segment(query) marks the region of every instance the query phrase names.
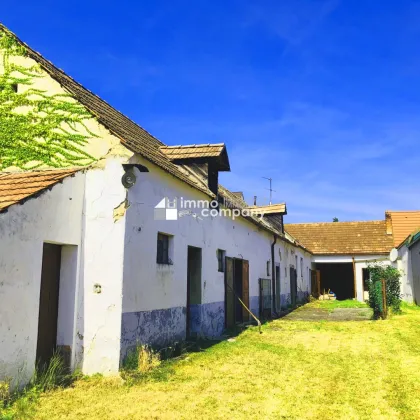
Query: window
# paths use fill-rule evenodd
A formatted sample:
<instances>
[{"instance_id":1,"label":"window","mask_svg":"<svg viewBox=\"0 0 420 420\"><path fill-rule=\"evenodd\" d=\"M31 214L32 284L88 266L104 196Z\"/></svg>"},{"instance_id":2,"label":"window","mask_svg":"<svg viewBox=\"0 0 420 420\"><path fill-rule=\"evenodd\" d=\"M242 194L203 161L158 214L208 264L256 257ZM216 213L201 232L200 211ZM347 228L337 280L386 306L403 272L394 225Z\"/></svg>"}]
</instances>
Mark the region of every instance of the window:
<instances>
[{"instance_id":1,"label":"window","mask_svg":"<svg viewBox=\"0 0 420 420\"><path fill-rule=\"evenodd\" d=\"M271 276L270 271L271 273L270 269L271 265L271 260L268 260L267 262L266 273L267 271L267 276Z\"/></svg>"},{"instance_id":2,"label":"window","mask_svg":"<svg viewBox=\"0 0 420 420\"><path fill-rule=\"evenodd\" d=\"M220 272L224 272L225 270L225 261L226 251L219 249L217 250L218 266L218 271Z\"/></svg>"},{"instance_id":3,"label":"window","mask_svg":"<svg viewBox=\"0 0 420 420\"><path fill-rule=\"evenodd\" d=\"M157 263L160 264L172 264L172 262L169 256L169 250L170 246L171 238L170 236L162 233L158 233L157 240Z\"/></svg>"},{"instance_id":4,"label":"window","mask_svg":"<svg viewBox=\"0 0 420 420\"><path fill-rule=\"evenodd\" d=\"M301 257L300 262L301 277L303 280L304 273L303 258L304 257Z\"/></svg>"}]
</instances>

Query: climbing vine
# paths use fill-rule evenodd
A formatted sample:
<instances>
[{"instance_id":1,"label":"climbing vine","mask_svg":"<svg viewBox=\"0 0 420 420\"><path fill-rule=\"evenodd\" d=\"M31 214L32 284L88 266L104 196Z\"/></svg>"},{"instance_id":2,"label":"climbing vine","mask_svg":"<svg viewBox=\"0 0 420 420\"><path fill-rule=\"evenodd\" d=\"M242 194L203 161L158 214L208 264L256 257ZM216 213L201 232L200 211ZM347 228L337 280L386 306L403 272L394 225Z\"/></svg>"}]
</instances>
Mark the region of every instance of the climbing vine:
<instances>
[{"instance_id":1,"label":"climbing vine","mask_svg":"<svg viewBox=\"0 0 420 420\"><path fill-rule=\"evenodd\" d=\"M0 171L12 166L24 169L33 169L40 166L60 167L88 165L95 159L83 150L89 139L97 136L86 127L86 121L92 117L83 106L71 99L71 95L65 94L48 95L46 91L32 87L35 79L43 77L39 65L24 65L25 61L19 58L27 56L27 52L24 46L17 41L11 33L0 29L0 56L2 60L0 64Z\"/></svg>"},{"instance_id":2,"label":"climbing vine","mask_svg":"<svg viewBox=\"0 0 420 420\"><path fill-rule=\"evenodd\" d=\"M374 318L376 319L382 316L386 318L386 313L384 314L382 290L382 278L385 282L385 287L386 303L388 310L390 309L393 313L397 313L401 312L401 303L400 284L401 272L396 268L388 265L374 264L370 264L368 267L370 277L368 281L369 289L369 300L368 302L374 312Z\"/></svg>"}]
</instances>

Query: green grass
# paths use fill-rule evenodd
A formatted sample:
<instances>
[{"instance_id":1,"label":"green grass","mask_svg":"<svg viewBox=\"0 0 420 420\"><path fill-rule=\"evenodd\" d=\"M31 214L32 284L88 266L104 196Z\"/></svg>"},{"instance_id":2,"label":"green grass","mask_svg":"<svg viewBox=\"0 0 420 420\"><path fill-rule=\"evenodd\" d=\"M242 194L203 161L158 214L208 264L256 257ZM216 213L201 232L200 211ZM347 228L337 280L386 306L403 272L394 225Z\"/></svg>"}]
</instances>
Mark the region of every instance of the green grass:
<instances>
[{"instance_id":1,"label":"green grass","mask_svg":"<svg viewBox=\"0 0 420 420\"><path fill-rule=\"evenodd\" d=\"M191 353L179 359L165 362L147 374L125 375L125 381L119 378L92 378L77 381L72 387L49 391L41 395L34 418L41 419L147 419L201 418L333 419L414 419L420 416L420 310L404 305L402 314L384 321L310 322L280 319L263 325L263 335L255 328L247 329L232 342L224 341L201 352Z\"/></svg>"},{"instance_id":2,"label":"green grass","mask_svg":"<svg viewBox=\"0 0 420 420\"><path fill-rule=\"evenodd\" d=\"M347 299L349 300L322 300L312 301L311 306L318 308L332 310L336 308L368 308L368 305L366 303L355 300Z\"/></svg>"}]
</instances>

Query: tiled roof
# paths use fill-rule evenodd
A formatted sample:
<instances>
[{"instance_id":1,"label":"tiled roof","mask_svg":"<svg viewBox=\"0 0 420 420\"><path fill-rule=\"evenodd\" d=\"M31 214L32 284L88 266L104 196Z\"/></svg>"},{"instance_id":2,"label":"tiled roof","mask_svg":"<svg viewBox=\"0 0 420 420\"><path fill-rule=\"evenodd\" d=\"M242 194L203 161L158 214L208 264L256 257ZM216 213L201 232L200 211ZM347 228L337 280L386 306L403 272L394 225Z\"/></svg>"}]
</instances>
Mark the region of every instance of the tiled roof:
<instances>
[{"instance_id":1,"label":"tiled roof","mask_svg":"<svg viewBox=\"0 0 420 420\"><path fill-rule=\"evenodd\" d=\"M398 246L411 234L417 229L420 228L420 211L386 211L386 218L390 218L391 222L392 232L394 240L394 246Z\"/></svg>"},{"instance_id":2,"label":"tiled roof","mask_svg":"<svg viewBox=\"0 0 420 420\"><path fill-rule=\"evenodd\" d=\"M162 146L159 148L161 152L165 154L169 160L183 159L188 158L216 157L219 157L225 148L225 144L205 144L203 145L165 146Z\"/></svg>"},{"instance_id":3,"label":"tiled roof","mask_svg":"<svg viewBox=\"0 0 420 420\"><path fill-rule=\"evenodd\" d=\"M393 247L393 241L392 236L386 233L386 221L361 221L359 222L341 222L319 223L285 224L285 230L314 254L323 255L351 255L374 254L388 254Z\"/></svg>"},{"instance_id":4,"label":"tiled roof","mask_svg":"<svg viewBox=\"0 0 420 420\"><path fill-rule=\"evenodd\" d=\"M53 186L67 177L76 173L79 169L62 169L60 170L53 170L9 173L0 173L0 211L4 211L10 206L25 201L29 198L38 195L45 190Z\"/></svg>"},{"instance_id":5,"label":"tiled roof","mask_svg":"<svg viewBox=\"0 0 420 420\"><path fill-rule=\"evenodd\" d=\"M286 203L282 203L278 204L273 204L265 206L255 206L249 207L249 209L259 213L260 214L287 214Z\"/></svg>"},{"instance_id":6,"label":"tiled roof","mask_svg":"<svg viewBox=\"0 0 420 420\"><path fill-rule=\"evenodd\" d=\"M223 171L229 171L230 169L229 161L225 145L222 143L220 144L211 144L176 146L162 146L158 148L168 159L168 160L177 164L187 164L193 162L202 162L211 160L217 164L218 170Z\"/></svg>"},{"instance_id":7,"label":"tiled roof","mask_svg":"<svg viewBox=\"0 0 420 420\"><path fill-rule=\"evenodd\" d=\"M19 43L24 46L29 57L37 62L40 66L44 70L89 111L94 115L96 119L114 135L119 138L122 144L130 150L138 154L184 182L214 198L213 194L208 187L207 182L203 182L202 177L196 170L197 165L187 166L175 165L158 149L166 145L160 141L98 96L91 92L54 65L8 30L4 25L0 24L0 30L6 31L14 36ZM219 184L219 195L240 208L245 208L244 203L236 197L229 191ZM282 236L281 232L273 225L254 216L247 217L247 219L271 232Z\"/></svg>"}]
</instances>

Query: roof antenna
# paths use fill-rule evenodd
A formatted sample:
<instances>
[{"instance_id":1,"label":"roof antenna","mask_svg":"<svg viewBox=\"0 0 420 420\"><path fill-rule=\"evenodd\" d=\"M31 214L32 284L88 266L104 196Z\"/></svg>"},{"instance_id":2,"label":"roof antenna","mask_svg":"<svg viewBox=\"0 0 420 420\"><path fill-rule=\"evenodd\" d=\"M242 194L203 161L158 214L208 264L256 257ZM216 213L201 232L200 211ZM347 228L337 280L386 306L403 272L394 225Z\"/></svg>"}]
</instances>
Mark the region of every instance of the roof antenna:
<instances>
[{"instance_id":1,"label":"roof antenna","mask_svg":"<svg viewBox=\"0 0 420 420\"><path fill-rule=\"evenodd\" d=\"M261 177L268 180L269 180L269 182L270 188L268 189L270 192L270 199L269 204L272 205L272 192L276 192L276 191L272 189L272 178L266 177Z\"/></svg>"}]
</instances>

